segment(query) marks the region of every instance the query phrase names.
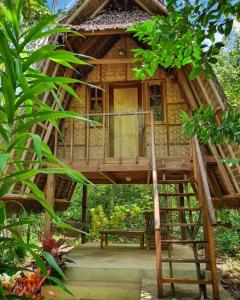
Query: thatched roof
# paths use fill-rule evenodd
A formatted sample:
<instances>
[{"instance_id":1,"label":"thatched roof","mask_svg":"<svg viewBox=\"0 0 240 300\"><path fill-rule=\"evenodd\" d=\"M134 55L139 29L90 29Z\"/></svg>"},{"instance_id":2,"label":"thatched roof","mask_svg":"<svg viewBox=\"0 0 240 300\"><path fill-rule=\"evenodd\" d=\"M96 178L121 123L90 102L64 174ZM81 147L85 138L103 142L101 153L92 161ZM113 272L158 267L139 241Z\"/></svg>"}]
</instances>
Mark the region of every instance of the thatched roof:
<instances>
[{"instance_id":1,"label":"thatched roof","mask_svg":"<svg viewBox=\"0 0 240 300\"><path fill-rule=\"evenodd\" d=\"M104 57L117 41L120 35L111 35L112 29L124 29L130 26L135 22L143 22L150 19L157 13L164 13L162 1L154 0L134 0L130 1L116 0L79 0L67 14L61 22L77 30L87 32L109 30L110 34L107 35L102 32L98 35L95 33L90 35L85 38L72 36L65 37L72 50L79 53L80 49L85 49L84 54L100 58ZM211 194L214 200L214 206L219 207L223 206L240 208L240 166L227 166L219 162L218 157L224 155L228 157L239 157L234 146L226 145L220 146L211 146L208 154L216 158L217 166L212 167L208 174L210 185ZM219 107L223 109L227 104L226 98L222 90L215 77L210 80L199 77L193 81L188 81L188 75L191 70L190 66L184 68L181 72L184 84L182 88L186 95L189 101L193 101L195 106L194 111L202 104L211 104L216 111ZM55 209L65 209L69 204L75 188L75 184L68 178L61 176L56 176L55 205ZM35 200L33 206L33 199L22 199L22 204L29 209L35 209L37 212L40 208ZM36 182L42 191L46 183L46 175L41 175L36 178ZM55 64L49 64L47 71L49 75L53 74ZM64 76L65 69L59 66L56 76ZM87 75L88 68L85 73L84 65L78 70L82 75L82 79ZM47 142L52 146L54 142L54 135L49 134ZM66 95L64 104L66 108L71 99L71 95ZM131 3L131 7L127 10L122 3ZM37 133L41 134L44 129L39 127ZM15 208L13 201L11 204L11 211ZM21 188L20 183L14 190L18 190ZM10 200L20 201L10 196ZM47 100L50 104L51 100L49 96Z\"/></svg>"},{"instance_id":2,"label":"thatched roof","mask_svg":"<svg viewBox=\"0 0 240 300\"><path fill-rule=\"evenodd\" d=\"M93 17L78 25L74 25L70 26L76 30L91 31L99 31L109 29L126 29L132 27L135 22L142 23L153 18L154 14L147 12L145 12L137 7L134 7L131 11L119 9L110 10L112 9L107 9L99 13L97 16Z\"/></svg>"},{"instance_id":3,"label":"thatched roof","mask_svg":"<svg viewBox=\"0 0 240 300\"><path fill-rule=\"evenodd\" d=\"M163 5L163 0L146 0L148 1L140 0L131 0L127 1L119 0L105 0L101 1L97 0L78 0L72 8L66 12L61 21L61 23L76 25L84 24L86 21L88 25L89 19L93 19L95 17L100 13L109 8L110 11L117 10L122 10L134 12L134 6L140 8L144 12L150 13L148 15L157 14L166 14L164 3ZM128 19L130 22L135 21L140 21L146 18L146 15L142 15L138 12L134 18L128 14L121 14L122 18L117 20L120 22L127 23ZM111 20L109 17L107 24L111 24ZM126 18L124 21L124 17Z\"/></svg>"}]
</instances>

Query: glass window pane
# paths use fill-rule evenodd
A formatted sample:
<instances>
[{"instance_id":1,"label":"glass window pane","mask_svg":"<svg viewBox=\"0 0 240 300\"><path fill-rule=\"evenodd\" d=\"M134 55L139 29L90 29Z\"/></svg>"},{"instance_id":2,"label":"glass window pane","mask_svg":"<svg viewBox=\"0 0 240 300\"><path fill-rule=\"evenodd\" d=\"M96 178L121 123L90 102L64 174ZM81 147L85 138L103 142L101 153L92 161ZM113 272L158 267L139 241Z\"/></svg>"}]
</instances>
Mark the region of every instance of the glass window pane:
<instances>
[{"instance_id":1,"label":"glass window pane","mask_svg":"<svg viewBox=\"0 0 240 300\"><path fill-rule=\"evenodd\" d=\"M155 111L155 120L158 121L163 121L163 104L162 89L162 85L160 84L154 84L149 86L149 98L150 104L149 102L150 109Z\"/></svg>"}]
</instances>

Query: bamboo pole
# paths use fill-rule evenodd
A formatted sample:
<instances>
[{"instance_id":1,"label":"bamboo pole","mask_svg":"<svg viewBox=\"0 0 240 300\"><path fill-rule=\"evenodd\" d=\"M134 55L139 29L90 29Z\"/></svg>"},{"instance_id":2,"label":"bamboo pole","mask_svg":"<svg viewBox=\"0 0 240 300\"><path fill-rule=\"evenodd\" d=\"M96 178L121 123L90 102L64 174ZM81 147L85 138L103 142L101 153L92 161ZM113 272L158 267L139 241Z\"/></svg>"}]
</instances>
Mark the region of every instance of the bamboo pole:
<instances>
[{"instance_id":1,"label":"bamboo pole","mask_svg":"<svg viewBox=\"0 0 240 300\"><path fill-rule=\"evenodd\" d=\"M152 110L150 113L151 132L152 164L152 171L153 189L154 211L155 240L156 250L156 257L157 279L157 287L158 297L161 298L163 297L163 286L162 267L161 246L161 240L160 221L160 217L159 196L158 192L157 175L156 153L155 144L154 119L154 113Z\"/></svg>"}]
</instances>

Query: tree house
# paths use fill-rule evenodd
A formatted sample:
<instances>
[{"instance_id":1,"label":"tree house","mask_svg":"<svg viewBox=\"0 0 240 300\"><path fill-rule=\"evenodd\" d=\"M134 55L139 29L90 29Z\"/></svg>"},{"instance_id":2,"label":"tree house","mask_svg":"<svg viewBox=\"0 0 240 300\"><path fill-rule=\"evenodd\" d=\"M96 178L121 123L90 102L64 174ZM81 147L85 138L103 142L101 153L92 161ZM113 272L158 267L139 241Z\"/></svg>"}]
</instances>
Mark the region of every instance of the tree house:
<instances>
[{"instance_id":1,"label":"tree house","mask_svg":"<svg viewBox=\"0 0 240 300\"><path fill-rule=\"evenodd\" d=\"M212 226L216 223L214 209L225 205L229 207L240 207L240 165L229 166L222 163L219 158L223 156L237 158L236 145L200 145L197 139L187 141L182 132L181 110L193 114L201 104L212 106L215 111L224 109L227 100L215 77L207 79L200 75L192 82L187 78L192 66L187 66L180 70L159 68L153 77L142 81L135 79L133 69L139 62L133 62L133 49L143 47L126 29L136 22L145 22L157 14L166 14L163 1L151 0L113 1L81 0L69 11L61 22L81 33L84 37L68 34L58 37L60 44L64 44L66 49L74 52L91 56L95 58L87 61L91 64L77 68L77 73L51 62L45 62L44 71L51 76L61 76L67 74L82 80L87 84L72 86L81 99L74 99L70 94L65 93L62 105L69 110L79 113L95 123L66 119L61 124L61 132L64 142L49 124L39 124L35 129L49 144L60 159L75 169L81 171L83 175L95 184L126 184L137 183L153 185L154 217L158 291L160 297L163 293L163 284L170 284L174 294L174 283L197 284L205 297L207 283L213 285L213 299L219 299L215 260L213 231ZM170 267L170 277L164 278L162 274L161 241L161 230L160 210L178 213L180 222L176 224L164 224L164 226L179 226L183 228L190 228L190 238L186 238L186 231L182 230L182 240L164 239L165 244L183 243L192 245L195 257L193 262L196 266L197 279L176 279L173 275L171 253L168 260ZM76 184L64 176L55 176L55 199L51 199L57 209L63 209L69 205ZM197 243L202 243L206 253L204 261L211 272L211 279L202 278L200 266L202 262L197 255ZM193 230L193 211L199 211L202 219L200 226L204 228L204 240L198 241ZM43 175L34 179L43 190L47 182L53 186L52 178L48 179ZM179 204L173 208L166 199L175 196ZM189 200L194 193L198 206L191 208ZM53 103L51 96L47 94L43 99L49 104ZM170 193L167 187L171 184L175 186L175 190ZM158 186L163 185L159 195ZM189 216L187 225L186 212ZM86 212L85 201L83 207Z\"/></svg>"}]
</instances>

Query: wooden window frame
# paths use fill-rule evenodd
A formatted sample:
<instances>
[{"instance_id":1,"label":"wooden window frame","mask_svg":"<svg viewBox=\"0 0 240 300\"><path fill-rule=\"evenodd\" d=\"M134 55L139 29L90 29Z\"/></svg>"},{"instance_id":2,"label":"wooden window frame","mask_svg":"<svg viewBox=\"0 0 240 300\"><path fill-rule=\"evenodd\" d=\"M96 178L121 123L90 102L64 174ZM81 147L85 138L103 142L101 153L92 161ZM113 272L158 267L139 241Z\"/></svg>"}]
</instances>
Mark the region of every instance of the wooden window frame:
<instances>
[{"instance_id":1,"label":"wooden window frame","mask_svg":"<svg viewBox=\"0 0 240 300\"><path fill-rule=\"evenodd\" d=\"M149 88L151 85L155 85L159 84L162 88L162 101L163 115L163 119L161 120L155 120L154 118L154 123L156 124L160 124L162 125L167 123L166 117L167 109L167 104L166 87L166 82L163 80L150 80L146 81L146 106L147 110L151 111L150 102Z\"/></svg>"},{"instance_id":2,"label":"wooden window frame","mask_svg":"<svg viewBox=\"0 0 240 300\"><path fill-rule=\"evenodd\" d=\"M89 114L93 114L90 109L91 103L91 89L95 87L87 86L86 87L86 99L87 101L86 106L87 110L86 113ZM102 104L102 112L100 113L104 114L105 112L106 102L104 90L106 88L102 85L104 84L96 83L89 83L92 85L96 85L94 86L99 87L103 89L102 94L102 100L101 98ZM104 116L102 122L98 125L93 125L96 127L102 127L104 122Z\"/></svg>"}]
</instances>

